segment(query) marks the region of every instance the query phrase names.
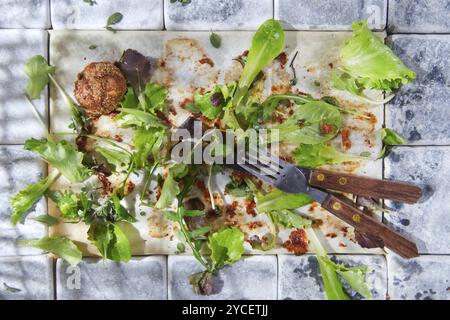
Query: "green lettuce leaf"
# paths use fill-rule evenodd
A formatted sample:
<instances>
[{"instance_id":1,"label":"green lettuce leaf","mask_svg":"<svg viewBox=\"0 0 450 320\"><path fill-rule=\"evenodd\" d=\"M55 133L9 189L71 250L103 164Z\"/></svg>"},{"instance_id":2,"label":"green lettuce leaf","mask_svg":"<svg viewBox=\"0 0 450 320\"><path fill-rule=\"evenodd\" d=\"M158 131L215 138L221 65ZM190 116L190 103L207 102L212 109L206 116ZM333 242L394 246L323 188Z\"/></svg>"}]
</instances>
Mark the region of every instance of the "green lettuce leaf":
<instances>
[{"instance_id":1,"label":"green lettuce leaf","mask_svg":"<svg viewBox=\"0 0 450 320\"><path fill-rule=\"evenodd\" d=\"M57 178L60 174L54 170L50 175L42 179L35 183L29 185L22 190L11 198L12 213L11 218L11 222L15 225L24 218L38 200L42 197L44 193Z\"/></svg>"},{"instance_id":2,"label":"green lettuce leaf","mask_svg":"<svg viewBox=\"0 0 450 320\"><path fill-rule=\"evenodd\" d=\"M33 138L26 140L24 148L37 154L43 159L55 168L71 182L81 182L90 176L90 170L83 165L83 153L79 152L71 145L67 141L63 140L59 142L55 142L44 139L39 140Z\"/></svg>"},{"instance_id":3,"label":"green lettuce leaf","mask_svg":"<svg viewBox=\"0 0 450 320\"><path fill-rule=\"evenodd\" d=\"M133 143L136 149L134 156L135 163L137 168L140 169L148 165L149 161L150 155L154 161L162 159L164 156L162 149L164 147L166 140L166 130L163 128L151 128L147 129L141 127L136 130L133 137Z\"/></svg>"},{"instance_id":4,"label":"green lettuce leaf","mask_svg":"<svg viewBox=\"0 0 450 320\"><path fill-rule=\"evenodd\" d=\"M279 141L287 141L296 143L311 144L316 144L328 141L335 137L342 125L342 117L338 109L325 102L319 101L311 101L300 106L295 110L294 114L282 123L271 127L271 129L278 130L279 137L278 138ZM327 131L324 131L324 126L327 126Z\"/></svg>"},{"instance_id":5,"label":"green lettuce leaf","mask_svg":"<svg viewBox=\"0 0 450 320\"><path fill-rule=\"evenodd\" d=\"M258 212L264 212L277 211L287 209L295 209L306 205L312 202L314 200L306 194L289 194L277 189L271 192L264 195L258 194L256 197L256 203Z\"/></svg>"},{"instance_id":6,"label":"green lettuce leaf","mask_svg":"<svg viewBox=\"0 0 450 320\"><path fill-rule=\"evenodd\" d=\"M345 43L341 51L340 56L341 63L339 67L345 72L339 77L335 76L332 80L335 86L339 89L346 90L357 96L364 98L369 102L373 102L361 93L363 89L377 89L389 92L403 84L413 81L415 78L415 72L405 66L403 62L393 53L391 49L384 44L382 40L373 34L367 27L367 22L363 21L359 22L353 22L352 26L353 30L353 37Z\"/></svg>"},{"instance_id":7,"label":"green lettuce leaf","mask_svg":"<svg viewBox=\"0 0 450 320\"><path fill-rule=\"evenodd\" d=\"M164 103L167 97L168 89L162 86L155 84L151 83L147 83L145 87L143 100L145 98L144 107L144 111L149 112L154 114L157 111L162 111L164 107Z\"/></svg>"},{"instance_id":8,"label":"green lettuce leaf","mask_svg":"<svg viewBox=\"0 0 450 320\"><path fill-rule=\"evenodd\" d=\"M219 268L225 265L233 263L240 260L242 255L244 252L244 234L237 228L229 228L216 232L209 236L208 240L208 244L211 251L211 258L214 268Z\"/></svg>"},{"instance_id":9,"label":"green lettuce leaf","mask_svg":"<svg viewBox=\"0 0 450 320\"><path fill-rule=\"evenodd\" d=\"M170 168L167 176L162 187L160 197L155 205L156 209L164 209L170 207L173 202L177 197L181 190L178 183L176 179L181 178L189 172L187 171L188 167L184 164L177 164Z\"/></svg>"},{"instance_id":10,"label":"green lettuce leaf","mask_svg":"<svg viewBox=\"0 0 450 320\"><path fill-rule=\"evenodd\" d=\"M120 127L141 127L150 128L152 127L165 128L165 126L158 117L150 113L138 109L128 108L124 108L122 107L117 109L121 112L115 119Z\"/></svg>"},{"instance_id":11,"label":"green lettuce leaf","mask_svg":"<svg viewBox=\"0 0 450 320\"><path fill-rule=\"evenodd\" d=\"M290 210L285 209L283 210L271 211L267 213L275 225L279 225L288 228L296 228L300 229L302 228L311 226L311 221L294 212Z\"/></svg>"},{"instance_id":12,"label":"green lettuce leaf","mask_svg":"<svg viewBox=\"0 0 450 320\"><path fill-rule=\"evenodd\" d=\"M58 219L54 217L47 214L42 214L44 215L40 215L32 219L39 222L47 226L52 226L58 223Z\"/></svg>"},{"instance_id":13,"label":"green lettuce leaf","mask_svg":"<svg viewBox=\"0 0 450 320\"><path fill-rule=\"evenodd\" d=\"M110 165L115 168L116 171L120 171L118 170L125 168L130 164L131 159L130 155L122 151L117 149L100 147L96 147L95 150L97 152L105 158L109 165Z\"/></svg>"},{"instance_id":14,"label":"green lettuce leaf","mask_svg":"<svg viewBox=\"0 0 450 320\"><path fill-rule=\"evenodd\" d=\"M398 145L403 145L408 143L408 141L395 131L393 129L387 128L382 128L381 131L381 137L383 144L383 148L378 158L382 158L388 155L390 152L393 146Z\"/></svg>"},{"instance_id":15,"label":"green lettuce leaf","mask_svg":"<svg viewBox=\"0 0 450 320\"><path fill-rule=\"evenodd\" d=\"M325 294L329 300L349 300L350 298L344 289L342 283L337 275L340 275L353 289L364 297L368 299L372 297L369 287L365 281L365 274L369 269L364 266L353 267L349 268L341 264L334 263L328 256L312 228L306 229L310 243L316 253L325 288Z\"/></svg>"},{"instance_id":16,"label":"green lettuce leaf","mask_svg":"<svg viewBox=\"0 0 450 320\"><path fill-rule=\"evenodd\" d=\"M77 265L82 259L82 253L74 243L69 239L65 237L59 236L53 237L45 237L39 240L19 240L17 245L24 246L28 246L40 249L46 252L49 252L58 256L66 261L73 266Z\"/></svg>"},{"instance_id":17,"label":"green lettuce leaf","mask_svg":"<svg viewBox=\"0 0 450 320\"><path fill-rule=\"evenodd\" d=\"M254 34L249 51L248 58L243 71L239 80L237 91L233 98L233 105L235 106L239 105L242 99L246 94L251 85L260 71L265 67L282 52L285 44L285 35L282 27L278 21L273 19L269 19L262 24Z\"/></svg>"},{"instance_id":18,"label":"green lettuce leaf","mask_svg":"<svg viewBox=\"0 0 450 320\"><path fill-rule=\"evenodd\" d=\"M343 153L338 151L330 144L320 144L310 145L302 144L292 152L292 155L298 165L303 167L314 168L323 165L337 164L348 161L354 161L367 160L367 157L363 157L350 154Z\"/></svg>"},{"instance_id":19,"label":"green lettuce leaf","mask_svg":"<svg viewBox=\"0 0 450 320\"><path fill-rule=\"evenodd\" d=\"M95 220L91 225L88 232L88 239L96 246L103 258L118 262L128 262L131 258L131 247L128 239L119 226L115 224L106 222L101 220Z\"/></svg>"},{"instance_id":20,"label":"green lettuce leaf","mask_svg":"<svg viewBox=\"0 0 450 320\"><path fill-rule=\"evenodd\" d=\"M49 66L45 58L40 55L36 55L28 60L24 67L25 72L29 78L27 86L27 93L31 99L38 99L40 96L42 91L49 82L49 74L55 74L55 67Z\"/></svg>"}]
</instances>

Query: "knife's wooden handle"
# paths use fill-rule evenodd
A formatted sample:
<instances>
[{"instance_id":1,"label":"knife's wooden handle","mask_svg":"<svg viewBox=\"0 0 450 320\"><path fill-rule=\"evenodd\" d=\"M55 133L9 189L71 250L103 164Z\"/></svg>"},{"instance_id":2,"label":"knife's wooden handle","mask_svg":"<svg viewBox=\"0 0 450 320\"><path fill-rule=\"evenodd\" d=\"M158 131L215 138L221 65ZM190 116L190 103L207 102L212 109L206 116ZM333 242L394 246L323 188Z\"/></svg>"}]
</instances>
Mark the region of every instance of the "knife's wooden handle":
<instances>
[{"instance_id":1,"label":"knife's wooden handle","mask_svg":"<svg viewBox=\"0 0 450 320\"><path fill-rule=\"evenodd\" d=\"M414 203L418 201L422 194L421 188L415 185L403 182L376 179L353 175L321 170L312 170L309 181L310 185L321 188L344 192L367 197L389 199L409 203Z\"/></svg>"},{"instance_id":2,"label":"knife's wooden handle","mask_svg":"<svg viewBox=\"0 0 450 320\"><path fill-rule=\"evenodd\" d=\"M411 258L419 256L416 244L399 234L360 210L348 199L340 195L331 194L330 193L322 204L322 207L328 210L336 216L352 226L357 230L364 233L372 234L382 239L386 246L400 255L405 258Z\"/></svg>"}]
</instances>

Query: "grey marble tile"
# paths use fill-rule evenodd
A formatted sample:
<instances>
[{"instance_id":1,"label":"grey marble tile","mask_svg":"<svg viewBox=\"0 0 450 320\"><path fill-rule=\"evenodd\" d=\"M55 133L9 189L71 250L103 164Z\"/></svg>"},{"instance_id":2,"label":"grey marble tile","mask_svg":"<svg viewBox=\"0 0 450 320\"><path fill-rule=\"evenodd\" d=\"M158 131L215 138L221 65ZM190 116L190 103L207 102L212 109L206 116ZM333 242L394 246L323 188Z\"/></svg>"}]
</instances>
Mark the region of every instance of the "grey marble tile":
<instances>
[{"instance_id":1,"label":"grey marble tile","mask_svg":"<svg viewBox=\"0 0 450 320\"><path fill-rule=\"evenodd\" d=\"M312 255L297 256L283 255L279 255L279 277L278 298L281 300L319 300L326 299L323 287L323 283L318 263L316 257ZM371 288L373 299L380 300L386 299L387 285L387 275L386 260L384 256L370 255L341 255L330 257L335 261L350 266L368 265L371 269L366 276L366 280ZM362 299L360 295L351 291L345 284L344 287L353 299Z\"/></svg>"},{"instance_id":2,"label":"grey marble tile","mask_svg":"<svg viewBox=\"0 0 450 320\"><path fill-rule=\"evenodd\" d=\"M238 262L219 271L218 283L222 285L220 292L209 296L204 296L195 294L189 282L188 277L193 274L205 270L192 256L168 256L169 299L176 300L214 300L219 299L230 300L271 300L277 298L277 256L249 256Z\"/></svg>"},{"instance_id":3,"label":"grey marble tile","mask_svg":"<svg viewBox=\"0 0 450 320\"><path fill-rule=\"evenodd\" d=\"M15 257L0 257L0 300L49 300L53 299L53 261L46 255L35 255L37 256Z\"/></svg>"},{"instance_id":4,"label":"grey marble tile","mask_svg":"<svg viewBox=\"0 0 450 320\"><path fill-rule=\"evenodd\" d=\"M113 26L116 30L133 30L137 29L144 30L158 30L163 29L163 0L117 0L113 1L107 0L96 0L96 5L91 6L87 3L81 0L51 0L51 11L52 25L54 29L104 29L108 18L112 13L119 12L124 16L121 22Z\"/></svg>"},{"instance_id":5,"label":"grey marble tile","mask_svg":"<svg viewBox=\"0 0 450 320\"><path fill-rule=\"evenodd\" d=\"M196 0L184 6L180 2L170 3L170 0L164 0L164 5L165 27L169 30L203 30L207 31L212 30L256 30L264 21L273 17L273 0L231 0L227 1L217 0Z\"/></svg>"},{"instance_id":6,"label":"grey marble tile","mask_svg":"<svg viewBox=\"0 0 450 320\"><path fill-rule=\"evenodd\" d=\"M395 254L388 255L388 294L391 300L450 300L450 256L422 256L408 260L403 259Z\"/></svg>"},{"instance_id":7,"label":"grey marble tile","mask_svg":"<svg viewBox=\"0 0 450 320\"><path fill-rule=\"evenodd\" d=\"M167 300L167 260L165 256L149 256L147 257L135 257L126 263L118 263L95 258L84 258L82 262L75 267L72 267L63 260L58 259L57 264L57 299L62 300L148 300Z\"/></svg>"},{"instance_id":8,"label":"grey marble tile","mask_svg":"<svg viewBox=\"0 0 450 320\"><path fill-rule=\"evenodd\" d=\"M46 233L45 226L31 219L34 216L46 213L46 204L44 199L38 202L35 208L28 217L24 224L20 224L13 226L10 222L11 209L10 202L11 197L30 183L38 181L43 175L45 171L44 164L40 159L31 152L23 150L23 146L0 146L0 256L35 254L42 252L39 250L26 247L17 247L15 242L19 239L31 239L43 237Z\"/></svg>"},{"instance_id":9,"label":"grey marble tile","mask_svg":"<svg viewBox=\"0 0 450 320\"><path fill-rule=\"evenodd\" d=\"M390 201L385 202L390 207L396 212L385 213L385 219L389 225L416 242L420 253L435 254L450 254L450 222L448 218L450 214L450 209L448 202L450 195L450 147L396 147L385 161L385 178L390 179L401 180L418 184L422 187L423 195L418 203L411 205Z\"/></svg>"},{"instance_id":10,"label":"grey marble tile","mask_svg":"<svg viewBox=\"0 0 450 320\"><path fill-rule=\"evenodd\" d=\"M448 54L450 47L450 36L446 35L395 35L388 40L393 50L407 65L417 73L417 78L415 82L401 87L396 96L386 107L386 124L399 132L414 145L450 145L450 124L448 120L450 116L450 106L449 102L450 94L449 80L450 76L450 58Z\"/></svg>"},{"instance_id":11,"label":"grey marble tile","mask_svg":"<svg viewBox=\"0 0 450 320\"><path fill-rule=\"evenodd\" d=\"M0 11L2 14L0 21L0 28L37 28L44 29L50 27L49 8L49 0L2 0L0 3Z\"/></svg>"},{"instance_id":12,"label":"grey marble tile","mask_svg":"<svg viewBox=\"0 0 450 320\"><path fill-rule=\"evenodd\" d=\"M385 28L387 16L387 0L373 0L369 1L363 0L275 0L274 4L275 10L275 18L280 20L286 29L299 30L351 30L351 25L353 21L367 20L371 29L381 30Z\"/></svg>"},{"instance_id":13,"label":"grey marble tile","mask_svg":"<svg viewBox=\"0 0 450 320\"><path fill-rule=\"evenodd\" d=\"M450 21L449 17L450 13L450 1L446 0L396 0L389 2L388 25L390 30L395 33L446 33L450 32Z\"/></svg>"},{"instance_id":14,"label":"grey marble tile","mask_svg":"<svg viewBox=\"0 0 450 320\"><path fill-rule=\"evenodd\" d=\"M0 30L0 144L19 144L24 142L28 138L32 137L39 138L43 136L44 130L35 116L24 95L27 83L27 77L23 69L24 65L28 59L37 54L47 57L47 32L43 30ZM35 100L35 104L44 119L47 119L47 90L44 90L40 100Z\"/></svg>"},{"instance_id":15,"label":"grey marble tile","mask_svg":"<svg viewBox=\"0 0 450 320\"><path fill-rule=\"evenodd\" d=\"M450 35L403 35L395 35L388 37L387 42L392 49L407 66L416 72L416 80L413 82L418 85L435 86L445 86L449 84L450 76L450 58L449 54L450 48Z\"/></svg>"}]
</instances>

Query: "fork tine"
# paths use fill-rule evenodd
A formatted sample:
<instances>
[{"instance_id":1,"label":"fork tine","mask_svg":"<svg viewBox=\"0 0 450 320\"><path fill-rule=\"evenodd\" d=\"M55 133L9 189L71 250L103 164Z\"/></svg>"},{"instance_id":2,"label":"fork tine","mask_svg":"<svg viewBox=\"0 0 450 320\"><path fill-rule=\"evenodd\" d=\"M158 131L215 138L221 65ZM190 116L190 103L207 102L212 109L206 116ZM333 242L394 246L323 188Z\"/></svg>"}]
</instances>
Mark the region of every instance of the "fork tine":
<instances>
[{"instance_id":1,"label":"fork tine","mask_svg":"<svg viewBox=\"0 0 450 320\"><path fill-rule=\"evenodd\" d=\"M246 160L250 160L249 163L260 166L263 168L268 168L266 169L272 171L272 173L277 175L280 174L280 169L279 167L275 165L275 166L270 163L265 162L260 160L260 159L252 157L249 155ZM253 160L255 161L252 161Z\"/></svg>"}]
</instances>

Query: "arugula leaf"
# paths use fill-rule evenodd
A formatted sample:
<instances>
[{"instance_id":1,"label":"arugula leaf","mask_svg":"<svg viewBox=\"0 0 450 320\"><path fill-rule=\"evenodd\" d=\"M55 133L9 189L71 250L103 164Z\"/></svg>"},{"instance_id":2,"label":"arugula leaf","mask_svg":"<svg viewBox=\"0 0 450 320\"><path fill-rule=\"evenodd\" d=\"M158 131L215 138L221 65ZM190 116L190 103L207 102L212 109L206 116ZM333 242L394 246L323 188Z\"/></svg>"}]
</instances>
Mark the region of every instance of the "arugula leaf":
<instances>
[{"instance_id":1,"label":"arugula leaf","mask_svg":"<svg viewBox=\"0 0 450 320\"><path fill-rule=\"evenodd\" d=\"M66 177L71 182L81 182L90 176L90 170L83 165L83 153L79 152L70 144L64 140L55 143L46 139L37 140L37 139L32 138L25 141L24 148L37 154L43 159L54 167Z\"/></svg>"},{"instance_id":2,"label":"arugula leaf","mask_svg":"<svg viewBox=\"0 0 450 320\"><path fill-rule=\"evenodd\" d=\"M57 219L54 217L47 214L43 214L43 215L38 216L32 219L39 222L43 224L48 226L52 226L58 223L58 219Z\"/></svg>"},{"instance_id":3,"label":"arugula leaf","mask_svg":"<svg viewBox=\"0 0 450 320\"><path fill-rule=\"evenodd\" d=\"M25 71L29 78L29 81L27 87L27 92L31 99L39 98L42 91L48 83L50 79L63 97L70 108L73 122L70 127L79 131L88 131L90 124L90 119L86 116L84 112L73 100L61 86L52 75L55 73L55 67L49 65L46 59L40 55L36 55L29 59L25 65Z\"/></svg>"},{"instance_id":4,"label":"arugula leaf","mask_svg":"<svg viewBox=\"0 0 450 320\"><path fill-rule=\"evenodd\" d=\"M150 128L148 129L140 127L135 132L133 138L133 143L136 149L133 156L136 164L136 168L140 169L148 165L149 159L150 155L154 161L164 158L164 154L161 149L164 147L166 140L166 130L163 128Z\"/></svg>"},{"instance_id":5,"label":"arugula leaf","mask_svg":"<svg viewBox=\"0 0 450 320\"><path fill-rule=\"evenodd\" d=\"M267 213L271 219L274 224L282 226L288 228L296 228L300 229L302 228L311 226L311 221L294 212L290 210L285 209L283 210L271 211Z\"/></svg>"},{"instance_id":6,"label":"arugula leaf","mask_svg":"<svg viewBox=\"0 0 450 320\"><path fill-rule=\"evenodd\" d=\"M116 149L100 147L96 147L95 150L97 152L105 158L108 163L109 164L114 167L116 171L117 171L122 168L126 167L130 164L131 158L130 154L128 154L120 150Z\"/></svg>"},{"instance_id":7,"label":"arugula leaf","mask_svg":"<svg viewBox=\"0 0 450 320\"><path fill-rule=\"evenodd\" d=\"M413 81L415 78L415 73L404 65L402 61L384 43L367 28L367 22L362 21L360 22L353 22L352 26L353 30L353 37L345 42L340 54L341 62L340 68L345 72L339 77L335 76L332 80L335 86L339 89L346 90L370 103L379 103L381 102L369 100L362 92L363 89L377 89L389 92L403 84Z\"/></svg>"},{"instance_id":8,"label":"arugula leaf","mask_svg":"<svg viewBox=\"0 0 450 320\"><path fill-rule=\"evenodd\" d=\"M264 195L257 194L256 199L256 204L258 212L264 212L277 211L287 209L295 209L311 203L314 200L306 194L289 194L275 188L275 190L271 192Z\"/></svg>"},{"instance_id":9,"label":"arugula leaf","mask_svg":"<svg viewBox=\"0 0 450 320\"><path fill-rule=\"evenodd\" d=\"M11 204L13 211L11 217L11 222L15 225L21 220L22 220L38 200L42 197L44 193L50 186L60 175L58 172L54 171L50 173L50 175L42 179L35 183L29 185L22 190L11 198Z\"/></svg>"},{"instance_id":10,"label":"arugula leaf","mask_svg":"<svg viewBox=\"0 0 450 320\"><path fill-rule=\"evenodd\" d=\"M54 254L67 261L70 265L75 266L81 261L82 257L82 253L74 243L69 239L65 237L59 236L53 237L45 237L39 240L19 240L17 245L24 246L28 246L40 249L47 252Z\"/></svg>"},{"instance_id":11,"label":"arugula leaf","mask_svg":"<svg viewBox=\"0 0 450 320\"><path fill-rule=\"evenodd\" d=\"M381 131L381 137L383 144L383 148L378 158L382 158L388 155L390 152L393 146L398 145L403 145L408 143L408 141L395 131L392 129L386 128L382 128Z\"/></svg>"},{"instance_id":12,"label":"arugula leaf","mask_svg":"<svg viewBox=\"0 0 450 320\"><path fill-rule=\"evenodd\" d=\"M291 153L298 166L313 168L328 164L337 164L348 161L354 161L367 160L367 157L363 157L350 154L343 153L338 151L330 144L320 144L310 145L302 144Z\"/></svg>"},{"instance_id":13,"label":"arugula leaf","mask_svg":"<svg viewBox=\"0 0 450 320\"><path fill-rule=\"evenodd\" d=\"M54 74L56 69L55 67L49 66L45 58L40 55L36 55L27 61L24 68L25 72L29 78L27 89L28 96L32 99L38 99L40 96L42 91L49 82L49 74Z\"/></svg>"},{"instance_id":14,"label":"arugula leaf","mask_svg":"<svg viewBox=\"0 0 450 320\"><path fill-rule=\"evenodd\" d=\"M254 34L248 56L248 59L246 63L242 74L240 78L237 91L233 99L233 105L238 106L245 95L259 72L271 62L275 58L280 54L284 47L285 41L285 37L283 29L278 21L273 19L269 19L262 24Z\"/></svg>"},{"instance_id":15,"label":"arugula leaf","mask_svg":"<svg viewBox=\"0 0 450 320\"><path fill-rule=\"evenodd\" d=\"M118 262L128 262L131 258L131 249L129 241L119 226L115 224L99 220L95 220L91 225L88 232L88 239L93 242L98 249L103 258Z\"/></svg>"},{"instance_id":16,"label":"arugula leaf","mask_svg":"<svg viewBox=\"0 0 450 320\"><path fill-rule=\"evenodd\" d=\"M3 282L4 290L11 293L17 293L22 291L21 289L9 286L7 283Z\"/></svg>"},{"instance_id":17,"label":"arugula leaf","mask_svg":"<svg viewBox=\"0 0 450 320\"><path fill-rule=\"evenodd\" d=\"M279 141L287 141L296 143L311 144L316 144L328 141L335 137L342 125L342 117L338 109L325 102L319 101L311 101L300 106L295 110L294 114L282 123L271 127L271 128L279 131Z\"/></svg>"},{"instance_id":18,"label":"arugula leaf","mask_svg":"<svg viewBox=\"0 0 450 320\"><path fill-rule=\"evenodd\" d=\"M244 235L240 229L236 228L229 228L216 232L209 236L208 241L209 239L208 245L211 251L211 258L213 265L215 269L222 267L225 265L233 263L240 260L242 255L244 252Z\"/></svg>"}]
</instances>

